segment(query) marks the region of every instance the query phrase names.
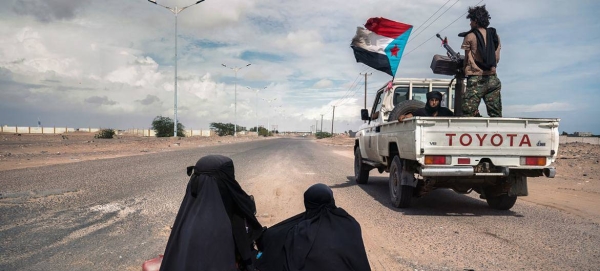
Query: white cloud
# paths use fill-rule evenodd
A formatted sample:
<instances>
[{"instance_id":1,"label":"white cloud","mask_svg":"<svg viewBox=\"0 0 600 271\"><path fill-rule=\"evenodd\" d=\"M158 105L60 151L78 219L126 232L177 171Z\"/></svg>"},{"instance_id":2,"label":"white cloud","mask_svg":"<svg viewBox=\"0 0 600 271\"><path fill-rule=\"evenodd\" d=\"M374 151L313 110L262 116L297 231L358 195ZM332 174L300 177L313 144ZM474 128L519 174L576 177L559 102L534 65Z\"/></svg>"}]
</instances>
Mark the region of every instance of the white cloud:
<instances>
[{"instance_id":1,"label":"white cloud","mask_svg":"<svg viewBox=\"0 0 600 271\"><path fill-rule=\"evenodd\" d=\"M333 82L329 80L325 79L321 79L321 80L315 83L312 87L315 88L328 88L332 86L333 86Z\"/></svg>"}]
</instances>

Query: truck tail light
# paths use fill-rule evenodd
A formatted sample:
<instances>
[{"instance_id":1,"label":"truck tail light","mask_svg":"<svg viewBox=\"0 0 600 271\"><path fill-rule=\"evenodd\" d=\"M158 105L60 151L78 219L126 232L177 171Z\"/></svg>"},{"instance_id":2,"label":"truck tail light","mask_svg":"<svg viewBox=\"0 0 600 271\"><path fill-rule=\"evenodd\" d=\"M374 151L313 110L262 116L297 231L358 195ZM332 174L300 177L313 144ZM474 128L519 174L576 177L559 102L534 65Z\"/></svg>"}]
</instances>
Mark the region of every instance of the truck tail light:
<instances>
[{"instance_id":1,"label":"truck tail light","mask_svg":"<svg viewBox=\"0 0 600 271\"><path fill-rule=\"evenodd\" d=\"M450 160L450 156L431 155L426 155L425 158L425 163L426 165L439 164L450 164L451 158Z\"/></svg>"},{"instance_id":2,"label":"truck tail light","mask_svg":"<svg viewBox=\"0 0 600 271\"><path fill-rule=\"evenodd\" d=\"M530 156L522 156L520 159L520 161L521 165L540 166L545 166L546 164L546 157Z\"/></svg>"},{"instance_id":3,"label":"truck tail light","mask_svg":"<svg viewBox=\"0 0 600 271\"><path fill-rule=\"evenodd\" d=\"M458 158L457 160L458 164L470 164L470 158Z\"/></svg>"}]
</instances>

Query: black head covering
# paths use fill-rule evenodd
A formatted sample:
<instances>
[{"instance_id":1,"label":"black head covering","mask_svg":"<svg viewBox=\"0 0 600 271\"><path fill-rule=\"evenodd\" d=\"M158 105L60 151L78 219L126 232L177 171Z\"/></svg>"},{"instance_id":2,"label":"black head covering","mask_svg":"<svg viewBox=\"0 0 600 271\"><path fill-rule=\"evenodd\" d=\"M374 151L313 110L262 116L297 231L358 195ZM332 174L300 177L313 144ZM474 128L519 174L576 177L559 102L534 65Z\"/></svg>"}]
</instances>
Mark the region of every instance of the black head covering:
<instances>
[{"instance_id":1,"label":"black head covering","mask_svg":"<svg viewBox=\"0 0 600 271\"><path fill-rule=\"evenodd\" d=\"M441 92L437 91L431 91L426 94L427 100L427 102L425 108L427 112L427 113L432 114L435 112L439 111L439 110L441 106L442 96L443 96ZM429 103L430 100L434 98L436 98L441 102L435 107L431 107Z\"/></svg>"},{"instance_id":2,"label":"black head covering","mask_svg":"<svg viewBox=\"0 0 600 271\"><path fill-rule=\"evenodd\" d=\"M242 189L235 179L233 161L228 157L217 155L210 155L202 158L193 166L187 168L187 172L191 177L187 187L185 196L178 213L166 248L160 270L212 270L219 271L236 270L236 258L241 260L242 265L252 266L251 245L262 231L262 227L254 215L256 210L254 202Z\"/></svg>"},{"instance_id":3,"label":"black head covering","mask_svg":"<svg viewBox=\"0 0 600 271\"><path fill-rule=\"evenodd\" d=\"M259 249L264 251L256 266L262 271L305 270L338 270L342 271L349 270L359 271L370 270L370 268L364 247L360 226L356 220L341 208L336 207L331 189L323 184L314 184L304 194L305 212L288 219L266 230L261 238Z\"/></svg>"}]
</instances>

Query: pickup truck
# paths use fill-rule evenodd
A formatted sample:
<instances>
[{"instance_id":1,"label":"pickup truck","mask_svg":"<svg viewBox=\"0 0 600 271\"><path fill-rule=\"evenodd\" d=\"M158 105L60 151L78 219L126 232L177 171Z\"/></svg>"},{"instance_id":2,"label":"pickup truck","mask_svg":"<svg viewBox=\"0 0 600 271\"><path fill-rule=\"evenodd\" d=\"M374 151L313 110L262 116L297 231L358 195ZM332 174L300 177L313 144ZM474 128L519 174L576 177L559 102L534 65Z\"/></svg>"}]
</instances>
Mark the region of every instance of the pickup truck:
<instances>
[{"instance_id":1,"label":"pickup truck","mask_svg":"<svg viewBox=\"0 0 600 271\"><path fill-rule=\"evenodd\" d=\"M401 208L410 207L413 198L422 196L436 188L449 188L459 193L466 194L475 191L494 209L507 210L513 207L518 196L528 196L527 178L543 176L554 178L556 171L551 165L556 159L559 142L558 126L560 119L461 117L412 117L399 122L397 117L425 106L427 92L436 90L445 94L441 104L453 110L454 86L453 81L446 79L402 79L398 78L382 87L377 93L370 114L367 109L361 109L361 119L366 122L357 131L354 147L354 165L355 181L359 184L367 184L370 170L377 169L380 173L389 172L389 194L393 206Z\"/></svg>"}]
</instances>

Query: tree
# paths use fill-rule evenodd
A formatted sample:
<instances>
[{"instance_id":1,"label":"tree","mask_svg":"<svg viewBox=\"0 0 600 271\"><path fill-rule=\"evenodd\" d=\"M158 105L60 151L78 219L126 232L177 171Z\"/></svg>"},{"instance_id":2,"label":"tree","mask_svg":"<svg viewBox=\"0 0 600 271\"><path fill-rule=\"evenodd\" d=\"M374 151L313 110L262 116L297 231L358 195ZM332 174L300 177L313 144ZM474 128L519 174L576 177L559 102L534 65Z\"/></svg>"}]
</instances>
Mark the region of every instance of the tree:
<instances>
[{"instance_id":1,"label":"tree","mask_svg":"<svg viewBox=\"0 0 600 271\"><path fill-rule=\"evenodd\" d=\"M317 139L327 138L332 136L332 134L327 132L316 132L315 135Z\"/></svg>"},{"instance_id":2,"label":"tree","mask_svg":"<svg viewBox=\"0 0 600 271\"><path fill-rule=\"evenodd\" d=\"M258 130L258 135L261 136L270 136L273 135L269 133L266 128L262 127L259 127ZM256 132L256 127L253 127L251 128L250 129L251 132Z\"/></svg>"},{"instance_id":3,"label":"tree","mask_svg":"<svg viewBox=\"0 0 600 271\"><path fill-rule=\"evenodd\" d=\"M210 128L215 130L217 134L217 135L222 136L230 135L234 135L235 127L235 125L231 123L218 123L212 122L214 123L210 123ZM246 131L246 127L241 126L237 125L237 131Z\"/></svg>"},{"instance_id":4,"label":"tree","mask_svg":"<svg viewBox=\"0 0 600 271\"><path fill-rule=\"evenodd\" d=\"M158 116L154 118L152 123L152 127L155 132L156 137L169 137L173 136L173 131L174 121L168 117ZM185 127L182 123L178 122L177 125L177 136L181 137L185 137L184 131Z\"/></svg>"}]
</instances>

